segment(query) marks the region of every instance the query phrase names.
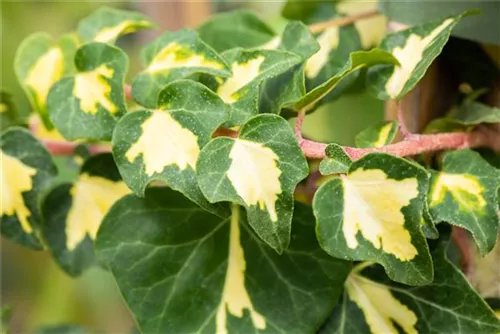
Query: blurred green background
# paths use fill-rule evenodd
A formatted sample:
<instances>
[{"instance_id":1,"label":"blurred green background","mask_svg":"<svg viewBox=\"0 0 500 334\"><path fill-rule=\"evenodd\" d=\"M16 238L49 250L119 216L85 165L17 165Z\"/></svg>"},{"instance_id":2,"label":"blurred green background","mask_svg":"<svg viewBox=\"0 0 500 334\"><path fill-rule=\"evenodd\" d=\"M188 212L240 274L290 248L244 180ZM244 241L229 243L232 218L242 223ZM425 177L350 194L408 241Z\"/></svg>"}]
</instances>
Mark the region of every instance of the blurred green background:
<instances>
[{"instance_id":1,"label":"blurred green background","mask_svg":"<svg viewBox=\"0 0 500 334\"><path fill-rule=\"evenodd\" d=\"M134 322L122 301L117 288L109 273L99 268L93 268L77 279L70 278L61 271L51 259L49 253L28 250L1 238L1 304L12 306L11 333L30 333L42 326L63 323L77 323L96 331L108 333L127 333L133 328ZM42 31L56 36L74 29L78 20L104 5L117 8L137 10L149 15L158 22L162 29L177 29L183 26L194 27L203 21L212 13L244 7L256 10L278 31L284 27L284 21L279 17L283 1L260 2L236 1L213 1L200 2L167 2L123 1L107 2L85 1L49 2L45 1L19 2L0 2L1 20L1 61L0 86L12 93L17 106L24 115L29 114L30 110L28 102L15 78L13 62L17 48L24 38L35 32ZM304 132L306 136L316 140L338 142L342 144L353 144L354 135L367 126L383 118L383 103L363 93L353 93L325 106L305 119ZM118 44L130 55L131 65L129 77L133 77L141 68L136 58L141 47L159 33L161 29L155 32L143 32L122 38ZM69 171L64 171L65 161L60 160L59 164L68 178Z\"/></svg>"}]
</instances>

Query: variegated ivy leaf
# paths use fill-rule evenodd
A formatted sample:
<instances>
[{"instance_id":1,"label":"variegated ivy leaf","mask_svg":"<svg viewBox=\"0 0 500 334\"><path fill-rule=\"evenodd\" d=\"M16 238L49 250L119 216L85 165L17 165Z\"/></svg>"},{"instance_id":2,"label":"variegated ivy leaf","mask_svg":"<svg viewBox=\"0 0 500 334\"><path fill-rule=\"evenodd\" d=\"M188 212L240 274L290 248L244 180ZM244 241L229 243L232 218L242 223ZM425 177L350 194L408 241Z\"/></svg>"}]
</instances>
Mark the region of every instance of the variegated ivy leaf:
<instances>
[{"instance_id":1,"label":"variegated ivy leaf","mask_svg":"<svg viewBox=\"0 0 500 334\"><path fill-rule=\"evenodd\" d=\"M422 231L425 237L429 239L436 239L439 237L439 233L436 227L436 223L434 220L433 216L431 215L429 205L427 201L425 201L422 215L422 219L421 223Z\"/></svg>"},{"instance_id":2,"label":"variegated ivy leaf","mask_svg":"<svg viewBox=\"0 0 500 334\"><path fill-rule=\"evenodd\" d=\"M156 25L148 18L141 14L135 12L106 7L101 7L90 15L80 21L77 28L77 32L85 42L91 42L114 43L118 37L140 30L150 28L154 28Z\"/></svg>"},{"instance_id":3,"label":"variegated ivy leaf","mask_svg":"<svg viewBox=\"0 0 500 334\"><path fill-rule=\"evenodd\" d=\"M276 115L265 114L253 117L241 127L238 138L219 137L214 139L201 150L197 165L198 179L201 189L210 202L231 201L247 207L247 215L249 223L261 238L280 254L287 248L290 241L291 222L293 213L293 193L298 182L305 178L309 172L307 162L288 123L282 118Z\"/></svg>"},{"instance_id":4,"label":"variegated ivy leaf","mask_svg":"<svg viewBox=\"0 0 500 334\"><path fill-rule=\"evenodd\" d=\"M468 150L449 152L444 156L441 172L432 172L430 192L428 197L431 215L436 222L447 222L461 227L471 232L483 256L492 249L497 239L499 225L497 192L500 185L500 171L489 164L476 152Z\"/></svg>"},{"instance_id":5,"label":"variegated ivy leaf","mask_svg":"<svg viewBox=\"0 0 500 334\"><path fill-rule=\"evenodd\" d=\"M48 247L56 261L62 269L72 276L78 276L86 269L95 263L93 244L99 227L103 218L110 208L117 200L131 192L122 180L110 153L106 153L90 157L82 166L79 177L72 183L66 183L60 184L50 190L43 200L41 207L41 212L44 219L41 225L41 230Z\"/></svg>"},{"instance_id":6,"label":"variegated ivy leaf","mask_svg":"<svg viewBox=\"0 0 500 334\"><path fill-rule=\"evenodd\" d=\"M446 250L449 238L449 233L439 240L433 252L435 278L430 284L420 287L409 287L395 283L386 278L380 267L366 269L362 271L355 267L345 284L345 290L342 300L319 333L324 334L372 333L376 334L395 333L411 334L416 333L470 333L495 334L500 331L500 322L485 302L470 285L462 273L446 258ZM360 269L365 265L361 264Z\"/></svg>"},{"instance_id":7,"label":"variegated ivy leaf","mask_svg":"<svg viewBox=\"0 0 500 334\"><path fill-rule=\"evenodd\" d=\"M373 94L380 99L399 99L415 87L435 58L441 53L442 49L448 40L452 29L458 22L463 15L458 15L441 20L413 27L387 35L380 44L380 48L392 53L399 63L399 66L387 66L370 69L368 73L368 83Z\"/></svg>"},{"instance_id":8,"label":"variegated ivy leaf","mask_svg":"<svg viewBox=\"0 0 500 334\"><path fill-rule=\"evenodd\" d=\"M362 68L385 64L398 64L396 58L386 51L379 49L373 49L369 51L359 51L351 53L348 61L341 70L339 70L337 74L322 84L309 91L307 94L294 104L293 109L297 111L301 110L308 111L312 110L316 105L319 102L333 90L340 82L348 77L353 73Z\"/></svg>"},{"instance_id":9,"label":"variegated ivy leaf","mask_svg":"<svg viewBox=\"0 0 500 334\"><path fill-rule=\"evenodd\" d=\"M30 101L34 111L40 114L45 126L50 130L53 126L49 119L47 104L47 97L52 86L60 79L64 76L74 72L74 67L73 58L78 47L78 39L73 35L65 35L55 42L50 35L44 33L35 33L24 40L19 47L16 53L14 67L18 80L25 91Z\"/></svg>"},{"instance_id":10,"label":"variegated ivy leaf","mask_svg":"<svg viewBox=\"0 0 500 334\"><path fill-rule=\"evenodd\" d=\"M231 107L231 119L223 125L226 127L230 127L242 124L250 118L258 113L259 92L261 84L266 80L277 76L287 71L302 62L302 57L294 53L285 51L271 50L244 50L239 48L224 52L222 55L231 66L232 76L226 79L219 84L216 90L217 94Z\"/></svg>"},{"instance_id":11,"label":"variegated ivy leaf","mask_svg":"<svg viewBox=\"0 0 500 334\"><path fill-rule=\"evenodd\" d=\"M50 118L60 133L68 140L82 139L95 140L109 140L117 120L126 112L126 107L124 93L124 82L126 73L128 69L128 56L121 50L108 44L98 43L88 43L78 49L75 56L75 64L78 72L74 75L66 77L57 82L49 92L48 103Z\"/></svg>"},{"instance_id":12,"label":"variegated ivy leaf","mask_svg":"<svg viewBox=\"0 0 500 334\"><path fill-rule=\"evenodd\" d=\"M18 115L17 110L12 100L12 95L2 90L0 93L0 130L2 131L6 129L11 126L18 124L19 120L18 119Z\"/></svg>"},{"instance_id":13,"label":"variegated ivy leaf","mask_svg":"<svg viewBox=\"0 0 500 334\"><path fill-rule=\"evenodd\" d=\"M57 173L57 170L50 155L44 147L24 128L12 127L1 134L0 141L0 160L1 164L0 175L1 184L0 227L2 235L16 242L35 249L41 249L42 246L38 239L38 233L37 229L40 222L38 207L39 194L48 186Z\"/></svg>"},{"instance_id":14,"label":"variegated ivy leaf","mask_svg":"<svg viewBox=\"0 0 500 334\"><path fill-rule=\"evenodd\" d=\"M282 108L291 106L296 101L306 94L304 68L307 60L319 50L319 45L314 37L306 26L300 22L294 21L288 23L282 35L275 38L265 45L261 46L261 48L284 50L294 53L301 57L302 61L285 72L275 77L266 80L262 85L259 97L259 109L260 113L272 113L279 114Z\"/></svg>"},{"instance_id":15,"label":"variegated ivy leaf","mask_svg":"<svg viewBox=\"0 0 500 334\"><path fill-rule=\"evenodd\" d=\"M373 153L353 162L346 177L332 179L321 186L315 194L313 207L317 221L316 231L321 246L326 252L335 257L358 261L373 261L382 264L391 279L410 285L421 285L431 282L433 277L432 264L426 240L421 231L422 216L428 184L427 172L418 165L397 157L380 153Z\"/></svg>"},{"instance_id":16,"label":"variegated ivy leaf","mask_svg":"<svg viewBox=\"0 0 500 334\"><path fill-rule=\"evenodd\" d=\"M209 142L212 134L229 116L228 108L217 95L201 84L188 80L178 80L166 86L159 94L158 109L152 111L142 110L133 112L128 114L120 120L115 129L113 137L113 153L122 176L129 187L139 196L143 196L146 187L152 180L160 180L166 182L168 186L181 192L186 196L207 210L221 214L222 210L220 205L215 206L207 202L200 190L196 180L196 164L201 148Z\"/></svg>"},{"instance_id":17,"label":"variegated ivy leaf","mask_svg":"<svg viewBox=\"0 0 500 334\"><path fill-rule=\"evenodd\" d=\"M184 78L196 73L204 73L221 77L229 77L231 73L225 61L208 45L201 40L195 31L185 29L175 32L166 32L144 48L141 53L142 59L146 69L135 78L132 85L132 95L137 102L148 108L157 108L158 94L165 85L177 79Z\"/></svg>"},{"instance_id":18,"label":"variegated ivy leaf","mask_svg":"<svg viewBox=\"0 0 500 334\"><path fill-rule=\"evenodd\" d=\"M380 123L375 124L360 132L355 138L355 142L357 147L364 148L375 148L385 146L391 143L394 139L398 131L398 123L395 121L384 121Z\"/></svg>"},{"instance_id":19,"label":"variegated ivy leaf","mask_svg":"<svg viewBox=\"0 0 500 334\"><path fill-rule=\"evenodd\" d=\"M218 52L224 51L238 47L246 48L253 48L263 45L271 40L275 35L274 31L253 12L246 10L238 10L219 14L213 16L207 21L200 26L197 30L201 38Z\"/></svg>"},{"instance_id":20,"label":"variegated ivy leaf","mask_svg":"<svg viewBox=\"0 0 500 334\"><path fill-rule=\"evenodd\" d=\"M282 256L278 255L255 234L237 205L233 204L231 217L221 218L202 210L178 193L166 188L149 188L145 198L129 196L119 201L107 215L99 231L96 243L97 257L110 267L120 289L142 332L147 333L270 333L313 333L333 308L349 269L348 263L329 257L318 247L313 230L313 217L309 206L297 204L295 209L292 243Z\"/></svg>"},{"instance_id":21,"label":"variegated ivy leaf","mask_svg":"<svg viewBox=\"0 0 500 334\"><path fill-rule=\"evenodd\" d=\"M320 173L324 175L333 174L343 174L348 172L351 165L352 161L341 146L335 143L331 143L326 147L325 151L326 157L320 162L319 169Z\"/></svg>"},{"instance_id":22,"label":"variegated ivy leaf","mask_svg":"<svg viewBox=\"0 0 500 334\"><path fill-rule=\"evenodd\" d=\"M457 108L455 112L450 115L452 119L460 124L465 125L475 125L483 123L500 123L500 108L496 107L492 107L482 103L476 102L470 102L468 103L464 103L461 107Z\"/></svg>"}]
</instances>

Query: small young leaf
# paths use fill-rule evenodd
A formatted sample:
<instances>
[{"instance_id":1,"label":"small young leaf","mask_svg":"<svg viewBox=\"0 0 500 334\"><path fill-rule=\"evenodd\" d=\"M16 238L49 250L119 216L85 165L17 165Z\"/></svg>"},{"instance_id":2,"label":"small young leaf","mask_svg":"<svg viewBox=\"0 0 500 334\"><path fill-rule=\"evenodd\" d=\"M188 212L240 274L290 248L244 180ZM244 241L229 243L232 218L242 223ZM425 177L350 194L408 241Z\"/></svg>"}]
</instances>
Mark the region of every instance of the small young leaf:
<instances>
[{"instance_id":1,"label":"small young leaf","mask_svg":"<svg viewBox=\"0 0 500 334\"><path fill-rule=\"evenodd\" d=\"M124 52L113 46L101 43L88 43L78 49L75 56L75 64L78 71L75 75L66 77L57 82L50 91L48 97L48 107L51 120L63 136L69 140L81 139L98 140L109 140L117 120L126 112L126 107L124 95L124 81L128 66L128 57Z\"/></svg>"},{"instance_id":2,"label":"small young leaf","mask_svg":"<svg viewBox=\"0 0 500 334\"><path fill-rule=\"evenodd\" d=\"M461 107L456 109L456 112L449 116L453 119L453 120L461 124L466 125L475 125L483 123L500 123L500 108L496 107L492 107L482 103L476 102L471 102L467 103L464 103Z\"/></svg>"},{"instance_id":3,"label":"small young leaf","mask_svg":"<svg viewBox=\"0 0 500 334\"><path fill-rule=\"evenodd\" d=\"M422 212L428 185L428 177L426 171L419 166L408 161L386 154L372 153L354 162L345 177L332 179L321 186L315 194L313 207L317 221L317 233L320 244L325 251L335 257L359 261L373 261L382 264L391 279L410 285L423 285L433 280L432 263L426 241L421 230Z\"/></svg>"},{"instance_id":4,"label":"small young leaf","mask_svg":"<svg viewBox=\"0 0 500 334\"><path fill-rule=\"evenodd\" d=\"M468 150L447 152L443 160L442 172L432 172L430 192L428 198L431 215L436 222L447 222L461 227L471 232L480 250L481 254L485 255L493 248L497 239L499 225L497 191L500 186L500 171L489 164L476 152Z\"/></svg>"},{"instance_id":5,"label":"small young leaf","mask_svg":"<svg viewBox=\"0 0 500 334\"><path fill-rule=\"evenodd\" d=\"M270 27L251 11L243 10L238 10L227 13L223 13L212 16L209 20L202 24L197 30L201 38L218 52L224 51L238 47L246 48L252 48L260 46L270 41L276 35Z\"/></svg>"},{"instance_id":6,"label":"small young leaf","mask_svg":"<svg viewBox=\"0 0 500 334\"><path fill-rule=\"evenodd\" d=\"M251 117L258 113L259 92L261 84L266 80L284 73L302 61L302 57L291 52L274 50L244 50L239 48L224 52L223 56L231 66L232 76L220 83L217 89L217 94L231 107L231 119L223 125L226 127L230 127L243 124Z\"/></svg>"},{"instance_id":7,"label":"small young leaf","mask_svg":"<svg viewBox=\"0 0 500 334\"><path fill-rule=\"evenodd\" d=\"M372 125L358 134L355 139L356 146L362 148L375 148L384 146L390 144L394 139L397 133L398 129L398 123L395 121L385 121L380 123Z\"/></svg>"},{"instance_id":8,"label":"small young leaf","mask_svg":"<svg viewBox=\"0 0 500 334\"><path fill-rule=\"evenodd\" d=\"M46 128L50 130L53 126L49 119L47 107L47 97L52 86L60 79L64 76L70 74L74 71L73 58L78 47L78 42L73 35L65 35L58 42L54 41L50 35L43 33L35 33L24 40L17 51L14 63L14 67L18 80L25 91L35 112L40 115Z\"/></svg>"},{"instance_id":9,"label":"small young leaf","mask_svg":"<svg viewBox=\"0 0 500 334\"><path fill-rule=\"evenodd\" d=\"M12 100L12 95L2 90L0 93L0 130L2 131L10 127L19 123L17 110Z\"/></svg>"},{"instance_id":10,"label":"small young leaf","mask_svg":"<svg viewBox=\"0 0 500 334\"><path fill-rule=\"evenodd\" d=\"M166 182L168 186L183 193L187 197L206 209L220 213L222 207L209 204L198 187L196 179L196 164L200 150L209 142L212 134L229 116L228 108L217 95L201 84L188 80L178 80L168 85L160 92L158 105L159 109L153 111L141 110L130 113L123 117L117 125L113 137L113 153L122 176L129 187L139 196L143 196L146 187L152 180L160 180Z\"/></svg>"},{"instance_id":11,"label":"small young leaf","mask_svg":"<svg viewBox=\"0 0 500 334\"><path fill-rule=\"evenodd\" d=\"M397 333L399 328L405 333L471 333L492 334L500 332L500 323L490 308L471 286L464 276L445 256L449 238L449 234L441 240L433 252L435 279L430 284L420 287L408 287L397 284L385 278L379 267L366 269L364 274L354 269L345 283L346 288L341 304L337 306L332 315L319 333L321 334L338 333ZM371 274L376 279L365 275Z\"/></svg>"},{"instance_id":12,"label":"small young leaf","mask_svg":"<svg viewBox=\"0 0 500 334\"><path fill-rule=\"evenodd\" d=\"M185 29L175 32L166 32L144 48L141 55L146 69L135 78L132 85L132 95L137 102L148 108L157 108L158 94L165 85L177 79L185 78L196 73L205 73L216 76L223 77L229 77L231 73L227 65L221 57L209 46L203 42L195 31Z\"/></svg>"},{"instance_id":13,"label":"small young leaf","mask_svg":"<svg viewBox=\"0 0 500 334\"><path fill-rule=\"evenodd\" d=\"M319 50L319 45L307 26L299 22L293 21L288 23L281 37L277 41L279 42L277 49L291 52L300 56L302 61L285 72L275 77L268 79L262 84L261 91L259 98L259 111L262 113L272 113L279 114L283 107L292 105L296 101L306 94L304 71L305 64L308 59Z\"/></svg>"},{"instance_id":14,"label":"small young leaf","mask_svg":"<svg viewBox=\"0 0 500 334\"><path fill-rule=\"evenodd\" d=\"M307 162L288 123L282 118L276 115L265 114L253 117L241 127L239 138L217 137L202 149L197 165L198 179L201 189L210 202L230 201L245 206L249 223L260 237L280 254L287 248L290 241L291 222L293 213L293 193L297 184L308 175Z\"/></svg>"},{"instance_id":15,"label":"small young leaf","mask_svg":"<svg viewBox=\"0 0 500 334\"><path fill-rule=\"evenodd\" d=\"M38 239L37 231L40 221L38 206L39 195L50 183L57 173L56 168L49 153L25 128L12 127L1 134L0 141L0 157L1 165L0 174L2 203L0 207L0 227L2 235L25 246L35 249L41 249L42 247Z\"/></svg>"},{"instance_id":16,"label":"small young leaf","mask_svg":"<svg viewBox=\"0 0 500 334\"><path fill-rule=\"evenodd\" d=\"M451 31L463 15L457 15L446 19L417 26L390 34L385 37L381 43L380 48L392 53L399 63L399 66L381 66L370 69L368 73L368 84L372 93L379 99L399 99L415 87L435 58L440 54L450 35Z\"/></svg>"},{"instance_id":17,"label":"small young leaf","mask_svg":"<svg viewBox=\"0 0 500 334\"><path fill-rule=\"evenodd\" d=\"M73 184L67 183L57 185L47 194L42 203L41 210L44 219L41 228L43 235L52 254L62 269L72 276L78 276L95 262L94 257L93 243L102 220L109 209L117 200L131 192L121 179L111 154L106 153L90 157L82 166L79 177Z\"/></svg>"},{"instance_id":18,"label":"small young leaf","mask_svg":"<svg viewBox=\"0 0 500 334\"><path fill-rule=\"evenodd\" d=\"M321 162L319 166L319 170L321 174L325 175L334 174L343 174L348 172L352 161L339 144L332 143L327 146L325 150L326 156Z\"/></svg>"},{"instance_id":19,"label":"small young leaf","mask_svg":"<svg viewBox=\"0 0 500 334\"><path fill-rule=\"evenodd\" d=\"M349 263L328 257L317 245L312 226L313 218L310 207L298 204L295 209L292 243L282 256L278 255L255 235L237 205L232 206L231 218L220 218L200 209L180 194L167 188L149 188L145 198L129 196L119 201L107 215L99 231L96 245L97 257L109 266L126 301L143 333L192 333L196 332L237 333L254 333L263 331L289 333L313 333L333 308L349 269Z\"/></svg>"},{"instance_id":20,"label":"small young leaf","mask_svg":"<svg viewBox=\"0 0 500 334\"><path fill-rule=\"evenodd\" d=\"M114 43L118 37L140 30L150 28L154 28L155 24L148 18L141 14L135 12L106 7L101 7L90 15L79 22L77 29L77 33L81 36L84 41L89 42Z\"/></svg>"},{"instance_id":21,"label":"small young leaf","mask_svg":"<svg viewBox=\"0 0 500 334\"><path fill-rule=\"evenodd\" d=\"M397 64L396 58L386 51L379 49L373 49L369 51L362 51L352 52L348 61L341 70L339 70L337 74L322 84L316 87L308 93L294 105L294 110L305 110L307 111L313 109L316 104L327 95L343 80L353 73L361 68L384 64Z\"/></svg>"}]
</instances>

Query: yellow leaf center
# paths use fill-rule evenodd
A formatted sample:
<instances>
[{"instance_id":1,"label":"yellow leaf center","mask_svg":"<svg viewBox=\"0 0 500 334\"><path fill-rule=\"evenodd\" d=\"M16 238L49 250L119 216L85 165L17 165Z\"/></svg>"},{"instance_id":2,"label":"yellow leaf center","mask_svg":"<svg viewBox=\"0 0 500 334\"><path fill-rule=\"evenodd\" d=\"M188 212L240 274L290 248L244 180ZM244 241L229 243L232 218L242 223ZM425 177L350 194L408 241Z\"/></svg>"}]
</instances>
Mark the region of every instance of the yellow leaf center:
<instances>
[{"instance_id":1,"label":"yellow leaf center","mask_svg":"<svg viewBox=\"0 0 500 334\"><path fill-rule=\"evenodd\" d=\"M236 92L248 84L257 77L260 73L260 67L266 58L263 56L259 56L259 57L252 59L245 63L240 63L234 62L232 65L232 71L233 75L220 85L217 90L217 94L227 103L233 103L238 99L235 95Z\"/></svg>"},{"instance_id":2,"label":"yellow leaf center","mask_svg":"<svg viewBox=\"0 0 500 334\"><path fill-rule=\"evenodd\" d=\"M86 113L94 115L98 112L98 106L100 106L112 114L116 113L118 110L117 106L113 103L110 96L111 94L111 84L106 80L113 77L114 70L103 64L99 67L91 71L80 73L75 76L75 80L73 93L80 101L80 108Z\"/></svg>"}]
</instances>

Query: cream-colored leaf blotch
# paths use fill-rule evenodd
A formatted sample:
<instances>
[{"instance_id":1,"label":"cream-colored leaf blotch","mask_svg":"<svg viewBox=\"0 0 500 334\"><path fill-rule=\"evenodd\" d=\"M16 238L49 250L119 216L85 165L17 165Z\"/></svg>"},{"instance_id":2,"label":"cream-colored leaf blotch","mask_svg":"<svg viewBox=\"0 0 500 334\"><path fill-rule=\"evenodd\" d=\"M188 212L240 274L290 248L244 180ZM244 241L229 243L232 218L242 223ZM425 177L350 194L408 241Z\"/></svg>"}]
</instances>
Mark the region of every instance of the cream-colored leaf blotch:
<instances>
[{"instance_id":1,"label":"cream-colored leaf blotch","mask_svg":"<svg viewBox=\"0 0 500 334\"><path fill-rule=\"evenodd\" d=\"M324 66L327 64L329 57L330 52L338 47L339 41L339 27L330 27L318 36L317 40L320 46L320 50L316 53L307 61L305 69L305 73L307 77L311 79L316 77Z\"/></svg>"},{"instance_id":2,"label":"cream-colored leaf blotch","mask_svg":"<svg viewBox=\"0 0 500 334\"><path fill-rule=\"evenodd\" d=\"M216 334L227 334L227 312L236 317L241 318L243 317L245 309L249 311L252 322L255 328L262 330L266 328L266 319L259 313L255 310L245 285L245 276L246 264L243 250L240 239L239 206L233 204L230 229L229 252L227 269L221 301L218 308L216 316Z\"/></svg>"},{"instance_id":3,"label":"cream-colored leaf blotch","mask_svg":"<svg viewBox=\"0 0 500 334\"><path fill-rule=\"evenodd\" d=\"M248 206L255 205L259 205L260 210L267 210L272 221L276 222L278 218L276 210L276 203L278 196L282 191L279 177L282 173L278 166L277 162L279 158L271 149L261 144L240 139L236 139L229 156L232 160L231 164L227 172L227 176L237 193Z\"/></svg>"},{"instance_id":4,"label":"cream-colored leaf blotch","mask_svg":"<svg viewBox=\"0 0 500 334\"><path fill-rule=\"evenodd\" d=\"M161 71L166 71L174 68L189 67L201 67L219 70L224 68L223 64L207 58L201 53L197 54L187 47L174 42L172 42L162 49L152 60L146 71L150 73L153 73Z\"/></svg>"},{"instance_id":5,"label":"cream-colored leaf blotch","mask_svg":"<svg viewBox=\"0 0 500 334\"><path fill-rule=\"evenodd\" d=\"M353 249L358 246L357 233L361 232L362 237L367 240L376 248L393 255L401 261L407 261L413 259L418 253L417 249L412 245L410 232L404 226L405 218L402 212L402 208L409 205L410 201L418 196L418 183L416 178L408 178L401 180L388 179L384 171L376 169L365 170L361 168L351 173L342 180L344 192L343 233L348 247Z\"/></svg>"},{"instance_id":6,"label":"cream-colored leaf blotch","mask_svg":"<svg viewBox=\"0 0 500 334\"><path fill-rule=\"evenodd\" d=\"M486 200L483 195L484 189L476 177L472 175L458 174L452 174L441 172L437 178L432 190L430 207L432 207L441 203L444 199L446 193L448 193L458 202L460 206L466 210L470 210L470 208L480 209L487 205Z\"/></svg>"},{"instance_id":7,"label":"cream-colored leaf blotch","mask_svg":"<svg viewBox=\"0 0 500 334\"><path fill-rule=\"evenodd\" d=\"M392 128L392 123L389 123L385 125L380 129L378 138L376 142L374 143L374 147L381 147L385 145L389 136L390 132Z\"/></svg>"},{"instance_id":8,"label":"cream-colored leaf blotch","mask_svg":"<svg viewBox=\"0 0 500 334\"><path fill-rule=\"evenodd\" d=\"M27 76L25 79L25 84L35 93L35 101L38 106L42 108L46 105L46 99L50 89L54 83L62 77L64 65L63 54L59 47L53 47L40 57L29 71Z\"/></svg>"},{"instance_id":9,"label":"cream-colored leaf blotch","mask_svg":"<svg viewBox=\"0 0 500 334\"><path fill-rule=\"evenodd\" d=\"M111 99L111 85L106 79L112 78L115 71L104 64L93 70L77 74L75 78L73 93L80 101L80 108L86 113L94 115L98 112L98 106L101 106L110 113L113 114L117 112L118 108Z\"/></svg>"},{"instance_id":10,"label":"cream-colored leaf blotch","mask_svg":"<svg viewBox=\"0 0 500 334\"><path fill-rule=\"evenodd\" d=\"M66 227L65 231L66 235L66 246L68 250L74 250L84 239L87 235L94 240L98 229L104 216L115 202L122 197L130 193L130 191L123 181L114 182L105 178L95 176L91 176L87 174L82 174L70 191L72 198L72 204L67 216Z\"/></svg>"},{"instance_id":11,"label":"cream-colored leaf blotch","mask_svg":"<svg viewBox=\"0 0 500 334\"><path fill-rule=\"evenodd\" d=\"M141 153L147 176L151 176L156 173L161 173L166 166L175 165L181 170L185 170L188 166L195 170L197 160L200 150L198 143L198 137L192 132L185 128L170 115L170 113L163 111L156 111L141 124L142 133L137 142L132 145L125 155L127 159L131 164Z\"/></svg>"},{"instance_id":12,"label":"cream-colored leaf blotch","mask_svg":"<svg viewBox=\"0 0 500 334\"><path fill-rule=\"evenodd\" d=\"M415 327L418 319L414 312L394 297L388 287L369 280L357 274L352 273L348 278L345 285L346 290L349 297L361 310L370 329L371 333L376 334L399 333L393 323L395 323L407 334L417 334L418 332Z\"/></svg>"},{"instance_id":13,"label":"cream-colored leaf blotch","mask_svg":"<svg viewBox=\"0 0 500 334\"><path fill-rule=\"evenodd\" d=\"M33 189L33 183L32 179L37 172L35 169L22 163L19 159L8 155L0 150L1 169L0 174L1 197L0 202L1 216L7 215L8 216L16 215L20 223L21 227L25 233L32 233L32 227L27 218L31 215L31 211L27 208L23 198L23 193L27 192Z\"/></svg>"},{"instance_id":14,"label":"cream-colored leaf blotch","mask_svg":"<svg viewBox=\"0 0 500 334\"><path fill-rule=\"evenodd\" d=\"M399 61L400 65L395 67L393 72L386 83L385 88L390 97L395 98L403 91L405 85L409 80L413 72L422 59L424 52L427 48L439 34L454 22L452 18L445 20L445 21L426 36L425 37L415 34L411 34L407 39L405 44L401 47L396 47L391 51L395 58Z\"/></svg>"},{"instance_id":15,"label":"cream-colored leaf blotch","mask_svg":"<svg viewBox=\"0 0 500 334\"><path fill-rule=\"evenodd\" d=\"M131 20L125 20L114 26L102 28L94 37L94 41L98 42L107 43L111 42L115 40L121 35L133 32L136 30L135 26L149 25L149 22L143 21L138 22Z\"/></svg>"},{"instance_id":16,"label":"cream-colored leaf blotch","mask_svg":"<svg viewBox=\"0 0 500 334\"><path fill-rule=\"evenodd\" d=\"M248 84L257 77L261 73L260 68L265 59L265 57L261 55L244 63L233 62L232 67L232 71L233 75L220 85L217 90L217 94L227 103L233 103L238 99L235 95L236 92Z\"/></svg>"}]
</instances>

